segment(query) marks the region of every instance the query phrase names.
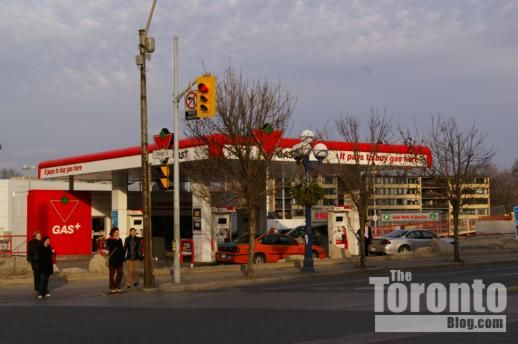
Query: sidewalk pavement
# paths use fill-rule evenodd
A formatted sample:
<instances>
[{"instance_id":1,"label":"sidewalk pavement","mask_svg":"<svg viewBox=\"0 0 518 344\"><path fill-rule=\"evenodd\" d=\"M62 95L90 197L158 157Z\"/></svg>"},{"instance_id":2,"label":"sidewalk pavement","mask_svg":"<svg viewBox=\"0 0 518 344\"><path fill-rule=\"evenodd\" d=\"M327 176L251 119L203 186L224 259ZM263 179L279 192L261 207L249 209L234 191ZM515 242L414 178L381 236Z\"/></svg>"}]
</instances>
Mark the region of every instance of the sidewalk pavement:
<instances>
[{"instance_id":1,"label":"sidewalk pavement","mask_svg":"<svg viewBox=\"0 0 518 344\"><path fill-rule=\"evenodd\" d=\"M222 265L204 266L191 268L187 267L182 268L181 284L174 284L171 269L167 266L154 268L154 272L157 288L142 290L147 291L179 292L218 289L266 283L272 283L285 281L304 280L328 276L359 274L382 272L392 269L404 269L421 270L435 268L449 268L457 266L484 265L510 263L518 263L518 252L515 250L496 253L463 254L461 263L455 263L450 255L446 256L426 256L404 255L367 257L365 269L360 267L358 258L348 259L333 259L315 260L315 273L300 272L302 261L257 265L254 279L244 275L244 266L234 265ZM97 280L107 279L107 274L72 273L70 274L58 274L57 278L62 278L68 282L70 281ZM0 285L27 284L32 283L32 275L21 278L0 279Z\"/></svg>"}]
</instances>

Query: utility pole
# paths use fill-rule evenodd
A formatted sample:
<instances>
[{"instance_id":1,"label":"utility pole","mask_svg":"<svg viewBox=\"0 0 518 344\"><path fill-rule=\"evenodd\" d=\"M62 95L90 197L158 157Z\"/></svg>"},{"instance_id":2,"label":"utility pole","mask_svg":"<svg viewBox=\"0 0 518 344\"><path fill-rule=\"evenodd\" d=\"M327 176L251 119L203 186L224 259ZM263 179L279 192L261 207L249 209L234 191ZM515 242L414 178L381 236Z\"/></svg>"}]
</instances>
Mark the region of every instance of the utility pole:
<instances>
[{"instance_id":1,"label":"utility pole","mask_svg":"<svg viewBox=\"0 0 518 344\"><path fill-rule=\"evenodd\" d=\"M147 36L151 20L154 10L156 4L156 0L154 0L152 7L147 20L146 29L141 29L138 31L139 35L139 50L140 54L136 56L136 63L140 70L140 81L141 93L140 97L141 137L141 177L142 183L141 188L142 194L143 216L144 255L144 288L155 288L155 283L153 274L152 257L152 237L150 212L151 208L150 199L150 173L148 153L148 137L147 114L147 98L146 75L146 61L154 50L154 39Z\"/></svg>"}]
</instances>

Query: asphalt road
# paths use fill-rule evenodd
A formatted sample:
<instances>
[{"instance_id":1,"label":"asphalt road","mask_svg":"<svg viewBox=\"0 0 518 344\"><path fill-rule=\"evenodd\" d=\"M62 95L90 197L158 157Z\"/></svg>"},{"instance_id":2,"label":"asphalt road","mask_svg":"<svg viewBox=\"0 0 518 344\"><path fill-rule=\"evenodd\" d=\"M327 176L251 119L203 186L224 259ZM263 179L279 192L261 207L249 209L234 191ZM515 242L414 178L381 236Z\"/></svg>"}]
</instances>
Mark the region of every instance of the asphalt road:
<instances>
[{"instance_id":1,"label":"asphalt road","mask_svg":"<svg viewBox=\"0 0 518 344\"><path fill-rule=\"evenodd\" d=\"M387 276L389 273L361 274L316 278L309 280L228 289L215 291L180 293L145 292L134 290L118 295L104 295L105 281L86 281L64 284L54 284L52 288L53 296L45 300L37 300L27 286L0 286L0 343L191 343L310 343L314 344L327 343L514 343L518 342L518 266L509 265L413 270L413 282L432 283L471 282L475 279L483 279L486 284L497 282L504 284L509 290L507 302L507 333L374 333L374 291L367 279L372 276Z\"/></svg>"}]
</instances>

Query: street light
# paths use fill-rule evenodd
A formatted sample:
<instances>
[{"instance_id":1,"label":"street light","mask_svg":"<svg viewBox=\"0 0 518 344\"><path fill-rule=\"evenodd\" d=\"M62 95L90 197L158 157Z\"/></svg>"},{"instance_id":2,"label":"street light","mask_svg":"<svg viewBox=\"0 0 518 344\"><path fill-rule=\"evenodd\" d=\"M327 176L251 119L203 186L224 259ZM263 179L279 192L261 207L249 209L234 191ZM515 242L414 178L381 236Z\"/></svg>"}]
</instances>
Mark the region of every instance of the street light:
<instances>
[{"instance_id":1,"label":"street light","mask_svg":"<svg viewBox=\"0 0 518 344\"><path fill-rule=\"evenodd\" d=\"M30 171L34 171L38 168L37 167L36 165L22 164L21 169L28 172L26 173L30 173L29 174L28 178L30 179L34 177Z\"/></svg>"},{"instance_id":2,"label":"street light","mask_svg":"<svg viewBox=\"0 0 518 344\"><path fill-rule=\"evenodd\" d=\"M312 148L312 144L315 140L315 136L313 132L309 130L304 130L300 135L301 142L292 146L292 154L296 161L304 164L306 176L306 182L308 183L312 180L311 171L311 161L310 157L312 152L315 158L316 158L320 164L328 156L328 149L326 145L322 143L317 143ZM312 209L311 205L306 205L305 214L306 212L305 243L303 272L314 272L314 266L312 248L313 233L311 227L312 214L311 213Z\"/></svg>"}]
</instances>

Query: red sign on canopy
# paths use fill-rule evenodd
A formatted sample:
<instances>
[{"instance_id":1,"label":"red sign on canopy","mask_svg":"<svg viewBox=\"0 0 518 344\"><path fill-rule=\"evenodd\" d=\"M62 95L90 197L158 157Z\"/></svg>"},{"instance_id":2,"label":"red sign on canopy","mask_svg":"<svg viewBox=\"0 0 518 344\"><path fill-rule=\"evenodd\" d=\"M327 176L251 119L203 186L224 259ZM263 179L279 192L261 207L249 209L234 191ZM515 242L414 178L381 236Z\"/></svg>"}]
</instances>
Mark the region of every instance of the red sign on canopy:
<instances>
[{"instance_id":1,"label":"red sign on canopy","mask_svg":"<svg viewBox=\"0 0 518 344\"><path fill-rule=\"evenodd\" d=\"M166 133L168 134L161 135L161 134L153 136L156 146L156 150L163 149L169 149L171 148L173 135L172 133Z\"/></svg>"}]
</instances>

